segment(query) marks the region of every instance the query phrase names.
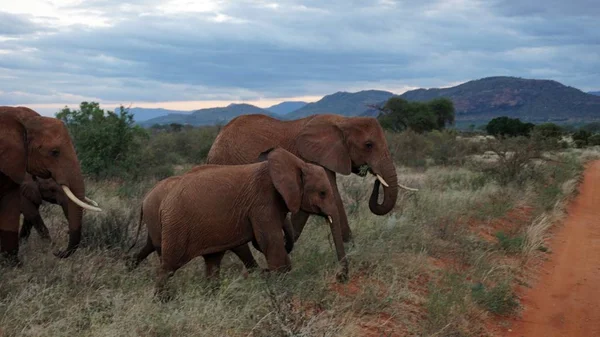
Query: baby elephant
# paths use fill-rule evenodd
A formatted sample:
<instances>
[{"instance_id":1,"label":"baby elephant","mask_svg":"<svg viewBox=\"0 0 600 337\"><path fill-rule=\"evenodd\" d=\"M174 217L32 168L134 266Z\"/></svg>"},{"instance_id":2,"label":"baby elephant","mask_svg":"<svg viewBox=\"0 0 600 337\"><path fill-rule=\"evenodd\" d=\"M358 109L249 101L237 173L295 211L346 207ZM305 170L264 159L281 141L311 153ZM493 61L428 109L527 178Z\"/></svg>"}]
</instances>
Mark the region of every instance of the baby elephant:
<instances>
[{"instance_id":1,"label":"baby elephant","mask_svg":"<svg viewBox=\"0 0 600 337\"><path fill-rule=\"evenodd\" d=\"M156 294L164 299L166 283L175 271L197 256L203 256L207 265L218 268L225 251L246 244L254 239L266 258L269 271L287 271L291 269L291 263L287 254L282 232L287 212L295 213L300 210L325 217L329 221L341 269L338 273L338 280L347 278L348 269L336 205L330 183L323 168L303 161L282 148L277 148L266 153L266 161L244 165L206 165L201 169L182 175L171 187L160 205L158 214L161 227L160 240L157 233L149 231L153 246L161 248L161 263L156 284Z\"/></svg>"},{"instance_id":2,"label":"baby elephant","mask_svg":"<svg viewBox=\"0 0 600 337\"><path fill-rule=\"evenodd\" d=\"M134 269L153 252L156 252L160 258L161 253L160 244L161 239L160 208L161 202L163 201L170 190L183 176L178 175L166 178L160 181L145 195L141 206L139 222L137 232L133 243L129 250L131 250L136 244L142 224L145 224L148 232L145 246L134 256L128 258L127 263L130 270ZM251 272L259 267L246 244L242 246L230 249L242 260L247 271ZM283 229L286 241L286 252L289 253L293 249L294 241L294 235L291 223L287 221ZM206 275L209 277L218 276L218 271L213 264L206 263ZM188 173L196 172L200 170L211 170L213 167L206 165L199 165L192 168ZM260 251L258 244L253 239L253 244L256 249ZM159 246L154 246L156 241Z\"/></svg>"},{"instance_id":3,"label":"baby elephant","mask_svg":"<svg viewBox=\"0 0 600 337\"><path fill-rule=\"evenodd\" d=\"M69 199L59 184L52 179L43 179L26 174L25 178L20 188L21 197L20 202L20 209L24 219L19 236L22 241L27 241L31 233L32 227L36 230L42 239L47 241L51 241L49 230L41 217L39 209L44 201L61 206L66 219L68 219L68 209ZM96 202L85 196L85 201L95 206L99 206Z\"/></svg>"}]
</instances>

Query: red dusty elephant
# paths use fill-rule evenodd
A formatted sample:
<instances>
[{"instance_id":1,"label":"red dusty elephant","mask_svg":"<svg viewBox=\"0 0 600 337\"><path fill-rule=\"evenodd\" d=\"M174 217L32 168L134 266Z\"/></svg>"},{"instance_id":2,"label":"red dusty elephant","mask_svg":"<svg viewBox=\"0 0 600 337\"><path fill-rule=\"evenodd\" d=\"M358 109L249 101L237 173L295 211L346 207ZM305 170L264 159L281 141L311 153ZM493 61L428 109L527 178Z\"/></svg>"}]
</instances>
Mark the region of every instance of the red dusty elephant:
<instances>
[{"instance_id":1,"label":"red dusty elephant","mask_svg":"<svg viewBox=\"0 0 600 337\"><path fill-rule=\"evenodd\" d=\"M161 242L161 228L159 211L162 202L168 194L169 191L182 179L183 175L179 175L166 178L160 181L149 191L145 194L140 211L140 216L136 238L130 250L135 246L142 224L145 224L148 232L145 246L134 256L127 261L130 270L134 269L154 251L160 256L161 252L160 246L155 246L154 242ZM248 271L252 271L258 268L258 265L246 246L241 248L235 247L231 249L242 261L245 267ZM283 229L286 241L286 252L290 253L293 248L293 233L290 224L286 222ZM199 165L192 168L187 174L201 170L211 169L211 166ZM252 241L255 248L262 252L257 242L253 239ZM206 272L211 275L211 269Z\"/></svg>"},{"instance_id":2,"label":"red dusty elephant","mask_svg":"<svg viewBox=\"0 0 600 337\"><path fill-rule=\"evenodd\" d=\"M375 118L367 117L347 117L336 115L315 115L293 121L283 121L260 114L238 116L223 127L208 153L207 163L226 165L248 164L254 162L261 152L276 146L282 147L304 160L324 167L332 186L337 205L344 242L348 242L352 236L340 194L336 182L336 173L347 175L351 173L364 175L369 172L376 177L369 203L370 211L377 215L385 215L395 207L399 186L395 166L389 151L383 130ZM309 217L306 212L300 211L291 215L296 241L300 235ZM379 204L378 199L380 186L383 185L383 201Z\"/></svg>"},{"instance_id":3,"label":"red dusty elephant","mask_svg":"<svg viewBox=\"0 0 600 337\"><path fill-rule=\"evenodd\" d=\"M158 214L161 231L149 231L150 239L153 246L161 251L161 264L155 292L162 297L167 280L178 269L197 256L204 256L207 268L207 276L216 277L220 263L225 251L248 243L255 239L266 259L270 271L288 271L291 267L282 232L287 213L300 211L325 217L329 222L341 269L338 273L338 279L347 279L348 267L343 245L339 217L331 185L323 167L304 162L284 149L276 148L266 154L266 161L244 165L206 165L202 168L185 174L175 181L160 204Z\"/></svg>"},{"instance_id":4,"label":"red dusty elephant","mask_svg":"<svg viewBox=\"0 0 600 337\"><path fill-rule=\"evenodd\" d=\"M41 216L39 209L41 205L44 201L61 207L66 218L68 219L68 207L70 200L65 193L59 184L52 179L35 178L27 173L25 180L21 186L21 205L20 209L24 219L19 235L20 239L24 242L29 238L32 228L35 228L42 239L50 241L50 233ZM90 204L97 207L97 203L85 196L85 201Z\"/></svg>"},{"instance_id":5,"label":"red dusty elephant","mask_svg":"<svg viewBox=\"0 0 600 337\"><path fill-rule=\"evenodd\" d=\"M18 237L20 210L21 193L28 194L27 187L21 192L21 184L25 181L27 172L33 176L45 179L52 178L62 189L69 199L68 210L69 234L69 242L66 250L56 253L58 257L68 257L76 250L80 242L82 217L83 208L96 211L101 210L82 201L85 197L85 190L83 178L77 156L66 126L58 119L41 116L31 109L20 107L13 107L1 106L0 111L0 167L0 252L7 257L9 262L13 265L19 265L18 252L19 241Z\"/></svg>"}]
</instances>

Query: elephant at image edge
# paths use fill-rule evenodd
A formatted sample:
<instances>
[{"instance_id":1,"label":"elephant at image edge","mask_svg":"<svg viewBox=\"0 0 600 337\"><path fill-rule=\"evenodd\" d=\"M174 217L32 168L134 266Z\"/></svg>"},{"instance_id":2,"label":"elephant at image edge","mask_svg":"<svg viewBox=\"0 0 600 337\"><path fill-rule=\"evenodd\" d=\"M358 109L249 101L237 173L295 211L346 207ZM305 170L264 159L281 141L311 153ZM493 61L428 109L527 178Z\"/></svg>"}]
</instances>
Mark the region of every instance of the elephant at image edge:
<instances>
[{"instance_id":1,"label":"elephant at image edge","mask_svg":"<svg viewBox=\"0 0 600 337\"><path fill-rule=\"evenodd\" d=\"M69 199L61 187L53 179L47 179L35 178L27 173L25 180L21 185L21 198L20 209L24 219L19 236L22 241L26 241L29 237L32 229L34 227L42 239L50 241L50 233L40 214L39 209L43 201L53 204L59 205L62 209L66 219L68 219L68 211ZM85 201L90 204L97 207L97 203L85 196Z\"/></svg>"},{"instance_id":2,"label":"elephant at image edge","mask_svg":"<svg viewBox=\"0 0 600 337\"><path fill-rule=\"evenodd\" d=\"M161 247L161 265L156 285L156 293L162 295L167 280L174 272L196 256L204 256L210 276L217 276L219 264L226 250L246 244L255 238L266 258L269 270L287 272L291 267L281 232L288 212L302 211L328 218L341 268L337 278L347 278L348 268L344 250L338 213L330 183L323 168L303 161L280 147L268 152L266 161L245 165L206 165L204 169L183 175L172 187L160 205L161 240L152 236L153 245Z\"/></svg>"},{"instance_id":3,"label":"elephant at image edge","mask_svg":"<svg viewBox=\"0 0 600 337\"><path fill-rule=\"evenodd\" d=\"M129 259L128 263L130 270L134 269L152 253L156 251L160 258L161 252L160 245L154 245L152 237L157 244L161 242L161 230L159 210L162 202L167 194L176 183L180 181L183 175L179 175L166 178L158 182L144 197L140 211L140 216L137 231L134 242L129 249L130 251L136 244L137 240L142 224L145 224L148 232L145 246L133 257ZM244 264L245 268L250 272L257 268L258 265L248 249L239 249L236 247L231 249L241 260ZM290 252L293 247L293 235L291 231L291 225L287 222L283 229L286 241L286 252ZM184 174L196 172L203 169L211 169L211 166L199 165L194 167ZM262 252L257 242L254 238L252 241L255 248ZM207 271L207 275L213 274L210 266L206 263Z\"/></svg>"},{"instance_id":4,"label":"elephant at image edge","mask_svg":"<svg viewBox=\"0 0 600 337\"><path fill-rule=\"evenodd\" d=\"M41 116L31 109L20 107L13 107L1 106L0 111L0 153L2 160L0 160L0 252L7 257L11 265L19 265L18 252L19 241L18 237L20 210L21 193L28 194L27 188L21 191L21 184L26 180L26 173L45 179L51 178L59 184L70 200L68 206L69 242L66 250L54 254L59 257L68 257L77 249L81 236L82 208L97 211L101 210L80 201L86 197L84 183L76 153L66 126L58 119Z\"/></svg>"},{"instance_id":5,"label":"elephant at image edge","mask_svg":"<svg viewBox=\"0 0 600 337\"><path fill-rule=\"evenodd\" d=\"M283 121L260 114L238 116L223 127L212 145L207 158L207 163L227 165L245 164L255 162L259 153L273 147L280 146L302 159L324 167L332 184L339 213L344 242L348 242L352 236L344 207L337 186L335 173L346 175L352 173L364 175L367 171L377 176L369 201L369 208L375 215L384 215L390 212L395 205L399 188L395 166L388 148L383 130L377 120L371 117L347 117L329 114L315 115L293 121ZM292 215L293 228L296 241L299 237L308 219L308 214L301 211ZM383 203L378 203L379 189L383 183Z\"/></svg>"}]
</instances>

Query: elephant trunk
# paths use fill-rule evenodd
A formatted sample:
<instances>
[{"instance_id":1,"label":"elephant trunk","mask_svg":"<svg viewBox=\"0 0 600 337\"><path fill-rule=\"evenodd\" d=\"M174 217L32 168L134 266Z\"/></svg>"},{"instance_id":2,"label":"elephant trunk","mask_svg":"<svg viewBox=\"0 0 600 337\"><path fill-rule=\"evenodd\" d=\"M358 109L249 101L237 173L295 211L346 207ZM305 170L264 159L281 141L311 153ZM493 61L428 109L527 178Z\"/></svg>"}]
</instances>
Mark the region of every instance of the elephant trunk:
<instances>
[{"instance_id":1,"label":"elephant trunk","mask_svg":"<svg viewBox=\"0 0 600 337\"><path fill-rule=\"evenodd\" d=\"M384 163L381 170L374 171L375 174L379 174L388 185L388 187L384 186L384 198L382 204L378 204L379 190L381 183L379 179L375 180L371 196L369 200L369 207L372 213L378 215L384 215L389 213L394 207L397 201L398 189L398 183L396 170L393 161L389 157Z\"/></svg>"},{"instance_id":2,"label":"elephant trunk","mask_svg":"<svg viewBox=\"0 0 600 337\"><path fill-rule=\"evenodd\" d=\"M338 282L345 282L348 280L348 276L349 270L347 257L345 251L342 234L340 218L339 213L336 208L332 208L332 210L328 213L332 215L326 216L326 220L330 226L335 248L338 261L340 264L338 272L336 273L336 277Z\"/></svg>"},{"instance_id":3,"label":"elephant trunk","mask_svg":"<svg viewBox=\"0 0 600 337\"><path fill-rule=\"evenodd\" d=\"M81 238L81 231L83 212L82 206L80 206L70 198L68 198L67 210L67 214L69 229L69 238L68 245L66 249L55 254L57 257L66 258L73 254L79 246ZM77 199L81 200L85 200L85 190L82 173L79 171L69 179L69 184L68 188Z\"/></svg>"}]
</instances>

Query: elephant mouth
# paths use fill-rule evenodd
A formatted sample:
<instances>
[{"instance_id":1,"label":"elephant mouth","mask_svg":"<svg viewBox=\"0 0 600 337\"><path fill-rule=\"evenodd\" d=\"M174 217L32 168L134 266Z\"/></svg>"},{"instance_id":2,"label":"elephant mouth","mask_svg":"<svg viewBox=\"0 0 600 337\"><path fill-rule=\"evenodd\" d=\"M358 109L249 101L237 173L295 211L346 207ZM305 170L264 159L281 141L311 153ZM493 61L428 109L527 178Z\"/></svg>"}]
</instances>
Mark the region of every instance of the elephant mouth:
<instances>
[{"instance_id":1,"label":"elephant mouth","mask_svg":"<svg viewBox=\"0 0 600 337\"><path fill-rule=\"evenodd\" d=\"M354 167L352 171L356 174L361 177L363 177L367 176L368 173L373 173L371 169L368 164L363 164L363 165L356 167Z\"/></svg>"},{"instance_id":2,"label":"elephant mouth","mask_svg":"<svg viewBox=\"0 0 600 337\"><path fill-rule=\"evenodd\" d=\"M366 177L369 173L377 178L378 181L385 187L389 187L388 183L384 180L382 176L374 172L370 166L366 164L357 167L353 167L352 172L356 174L361 177Z\"/></svg>"}]
</instances>

